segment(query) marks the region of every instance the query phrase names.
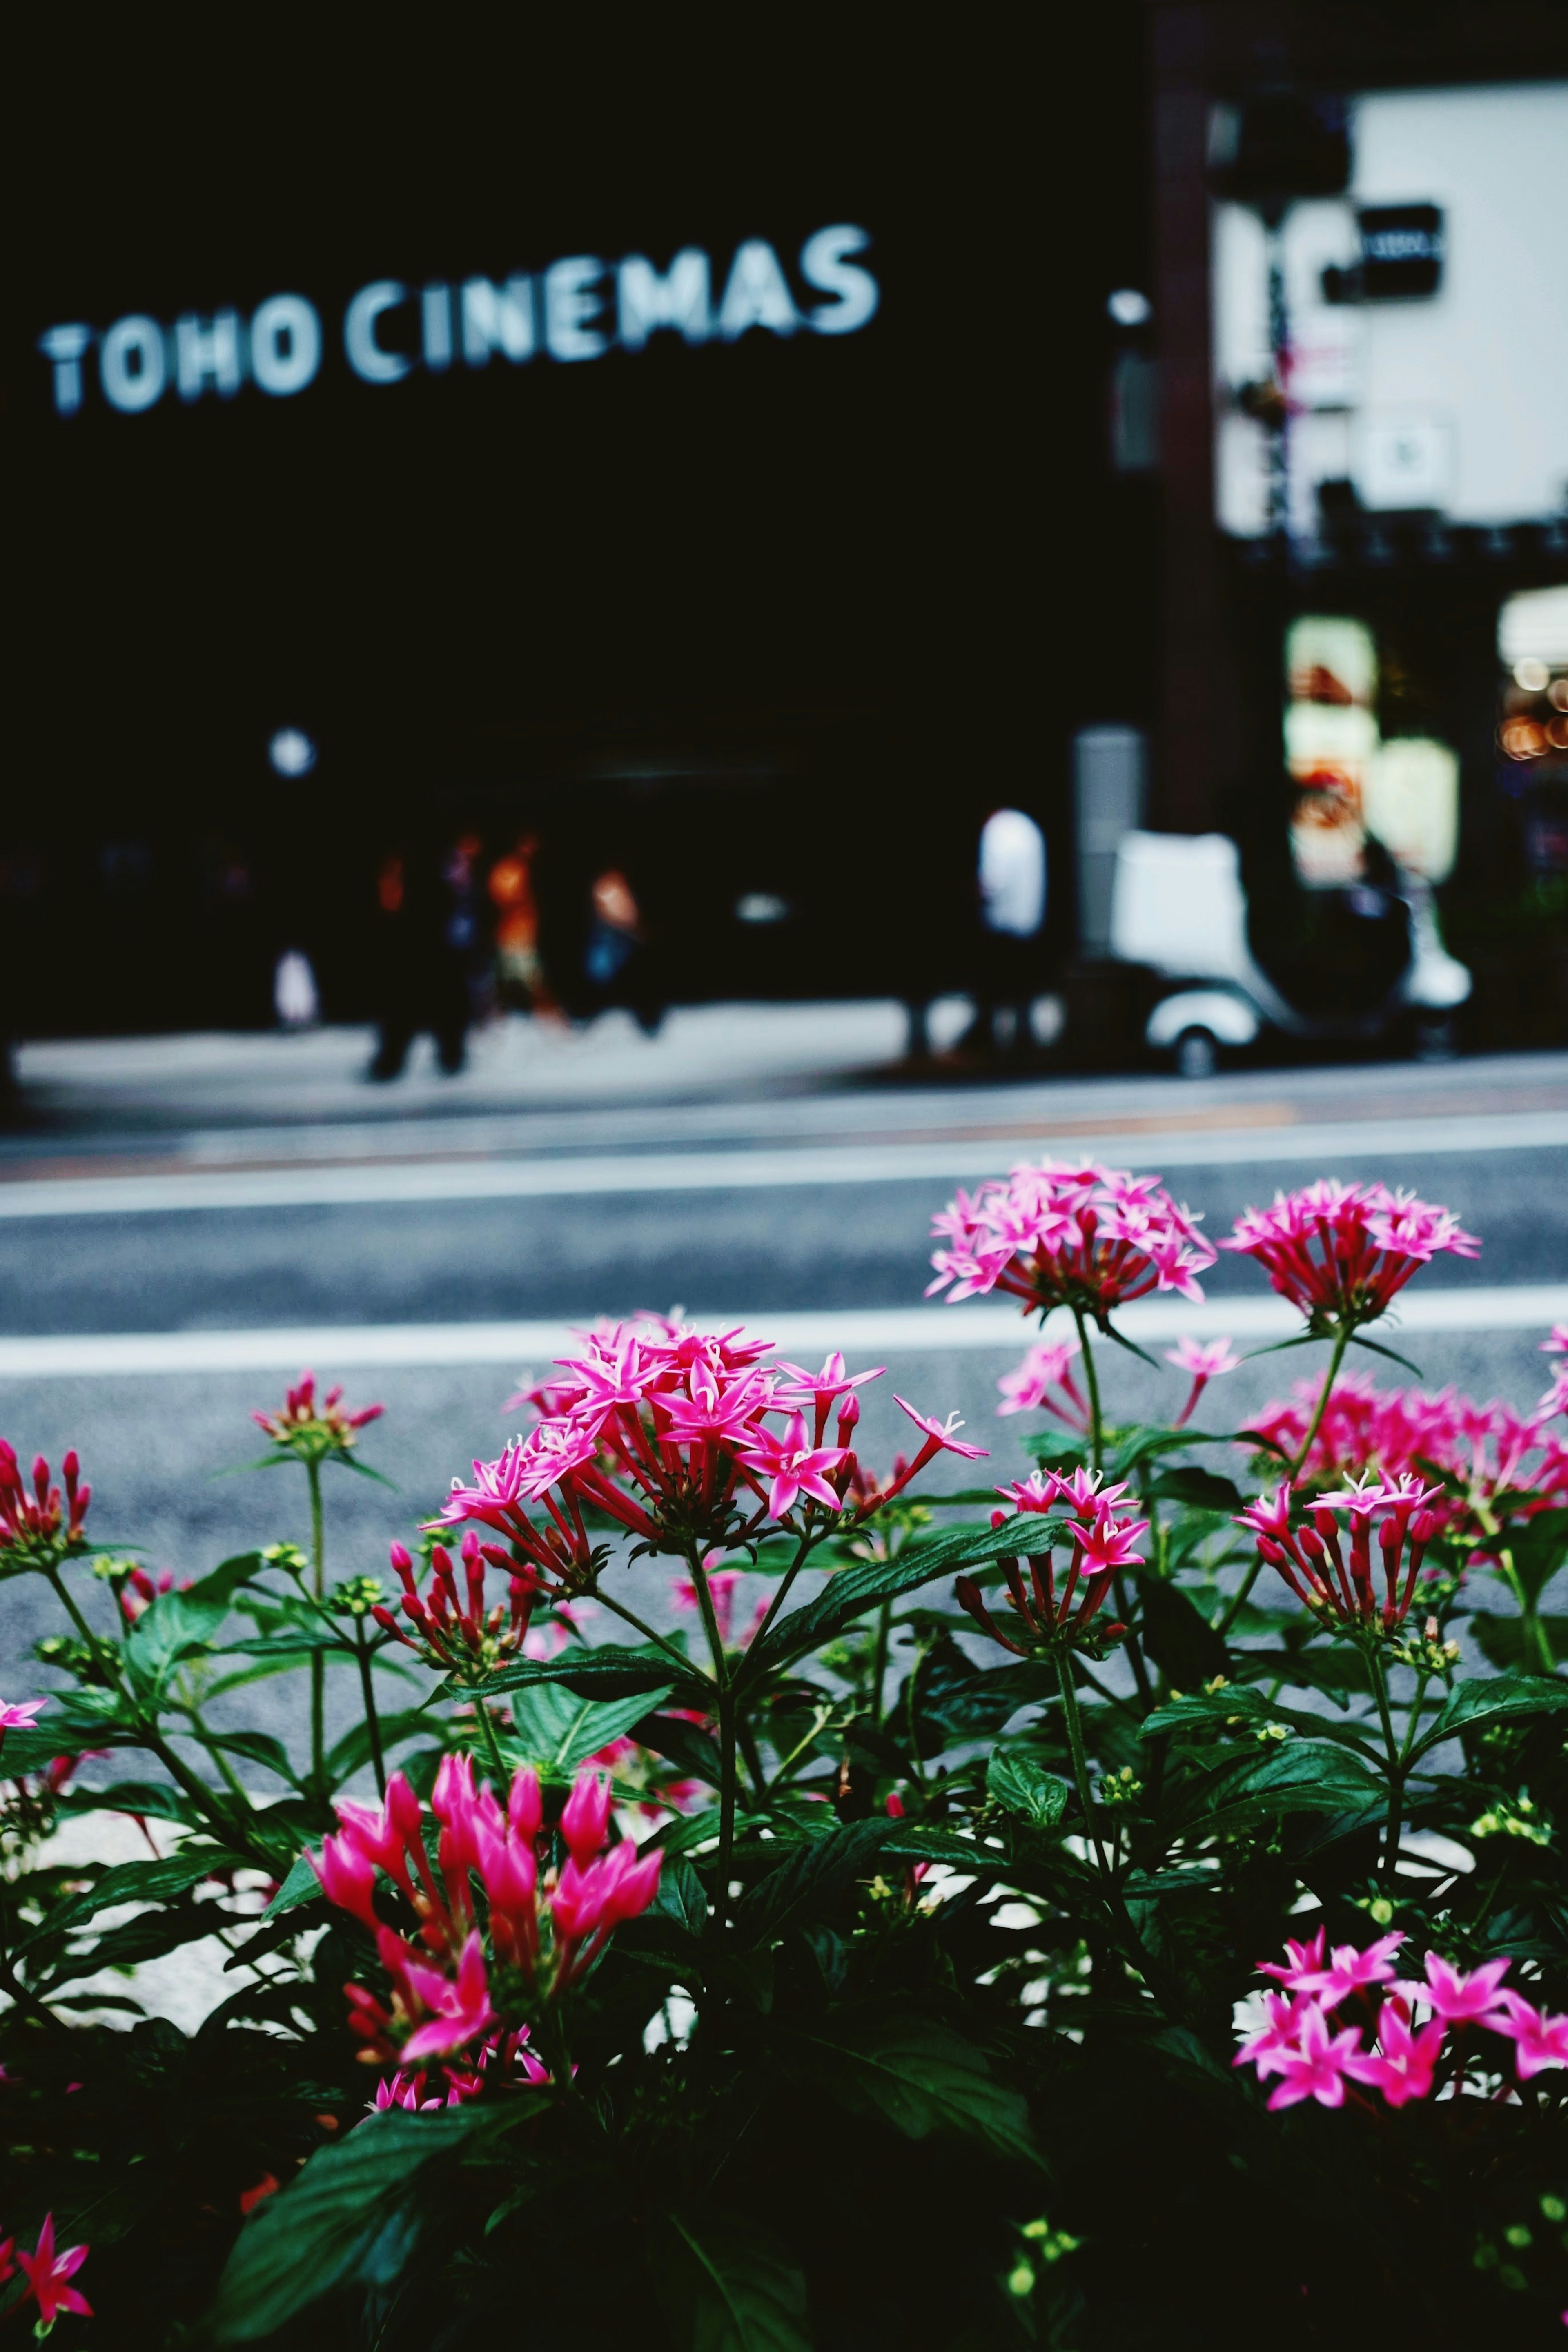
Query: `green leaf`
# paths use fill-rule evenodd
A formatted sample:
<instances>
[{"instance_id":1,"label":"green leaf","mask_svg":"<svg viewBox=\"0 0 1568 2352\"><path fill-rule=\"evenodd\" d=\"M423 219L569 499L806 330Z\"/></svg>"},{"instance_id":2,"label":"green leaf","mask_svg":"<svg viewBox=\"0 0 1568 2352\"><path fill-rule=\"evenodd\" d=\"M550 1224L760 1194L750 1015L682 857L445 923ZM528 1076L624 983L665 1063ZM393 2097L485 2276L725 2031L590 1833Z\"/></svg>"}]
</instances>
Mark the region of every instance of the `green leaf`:
<instances>
[{"instance_id":1,"label":"green leaf","mask_svg":"<svg viewBox=\"0 0 1568 2352\"><path fill-rule=\"evenodd\" d=\"M96 1936L90 1946L79 1956L57 1964L53 1972L56 1981L98 1974L101 1969L134 1968L193 1942L205 1940L221 1929L242 1924L237 1915L214 1902L154 1907Z\"/></svg>"},{"instance_id":2,"label":"green leaf","mask_svg":"<svg viewBox=\"0 0 1568 2352\"><path fill-rule=\"evenodd\" d=\"M632 1726L630 1736L640 1744L674 1765L683 1776L701 1780L717 1789L721 1777L721 1760L717 1742L710 1734L682 1717L654 1714L644 1717Z\"/></svg>"},{"instance_id":3,"label":"green leaf","mask_svg":"<svg viewBox=\"0 0 1568 2352\"><path fill-rule=\"evenodd\" d=\"M1517 1616L1500 1616L1477 1611L1468 1616L1468 1631L1489 1663L1500 1669L1527 1669L1539 1666L1538 1654L1525 1638L1525 1621ZM1554 1658L1560 1663L1568 1658L1568 1615L1543 1615L1535 1622L1544 1629Z\"/></svg>"},{"instance_id":4,"label":"green leaf","mask_svg":"<svg viewBox=\"0 0 1568 2352\"><path fill-rule=\"evenodd\" d=\"M1538 1513L1508 1533L1507 1543L1521 1583L1531 1605L1538 1601L1542 1591L1568 1557L1568 1509L1557 1508Z\"/></svg>"},{"instance_id":5,"label":"green leaf","mask_svg":"<svg viewBox=\"0 0 1568 2352\"><path fill-rule=\"evenodd\" d=\"M1141 1574L1136 1579L1142 1603L1142 1637L1144 1646L1170 1681L1184 1689L1230 1671L1226 1643L1181 1588L1153 1576Z\"/></svg>"},{"instance_id":6,"label":"green leaf","mask_svg":"<svg viewBox=\"0 0 1568 2352\"><path fill-rule=\"evenodd\" d=\"M1184 1786L1177 1801L1173 1822L1184 1834L1210 1834L1238 1830L1292 1811L1353 1812L1381 1807L1387 1798L1383 1780L1357 1753L1333 1743L1299 1738L1250 1758L1245 1754Z\"/></svg>"},{"instance_id":7,"label":"green leaf","mask_svg":"<svg viewBox=\"0 0 1568 2352\"><path fill-rule=\"evenodd\" d=\"M1151 1491L1154 1496L1213 1512L1229 1514L1241 1510L1244 1499L1233 1480L1198 1466L1179 1465L1162 1474L1152 1483Z\"/></svg>"},{"instance_id":8,"label":"green leaf","mask_svg":"<svg viewBox=\"0 0 1568 2352\"><path fill-rule=\"evenodd\" d=\"M1462 1680L1454 1688L1437 1717L1410 1750L1412 1761L1461 1732L1477 1729L1488 1724L1568 1708L1568 1681L1522 1673L1507 1673L1497 1676Z\"/></svg>"},{"instance_id":9,"label":"green leaf","mask_svg":"<svg viewBox=\"0 0 1568 2352\"><path fill-rule=\"evenodd\" d=\"M833 1638L868 1610L905 1594L954 1569L1008 1556L1018 1547L1016 1534L971 1525L906 1544L890 1560L858 1563L836 1575L815 1598L778 1621L768 1635L751 1648L737 1677L737 1686L748 1685L770 1669Z\"/></svg>"},{"instance_id":10,"label":"green leaf","mask_svg":"<svg viewBox=\"0 0 1568 2352\"><path fill-rule=\"evenodd\" d=\"M686 2352L812 2352L805 2282L797 2263L775 2242L752 2226L728 2218L693 2224L671 2216L659 2265L660 2298L672 2323L675 2341Z\"/></svg>"},{"instance_id":11,"label":"green leaf","mask_svg":"<svg viewBox=\"0 0 1568 2352\"><path fill-rule=\"evenodd\" d=\"M734 1924L735 1937L742 1945L772 1941L803 1920L807 1911L826 1909L853 1880L874 1870L881 1848L901 1825L887 1818L851 1822L792 1848L784 1846L782 1863L747 1892L737 1909Z\"/></svg>"},{"instance_id":12,"label":"green leaf","mask_svg":"<svg viewBox=\"0 0 1568 2352\"><path fill-rule=\"evenodd\" d=\"M988 1794L1007 1811L1023 1818L1038 1829L1054 1830L1064 1815L1071 1793L1065 1780L1047 1771L1024 1749L999 1746L992 1751L986 1775Z\"/></svg>"},{"instance_id":13,"label":"green leaf","mask_svg":"<svg viewBox=\"0 0 1568 2352\"><path fill-rule=\"evenodd\" d=\"M304 1853L296 1857L285 1879L261 1916L262 1919L268 1920L300 1903L321 1895L321 1882Z\"/></svg>"},{"instance_id":14,"label":"green leaf","mask_svg":"<svg viewBox=\"0 0 1568 2352\"><path fill-rule=\"evenodd\" d=\"M640 1689L615 1699L596 1701L580 1696L557 1683L535 1685L521 1691L512 1702L513 1729L503 1743L512 1755L557 1774L566 1772L630 1729L652 1706L657 1706L672 1694L668 1681L651 1693Z\"/></svg>"},{"instance_id":15,"label":"green leaf","mask_svg":"<svg viewBox=\"0 0 1568 2352\"><path fill-rule=\"evenodd\" d=\"M325 1759L327 1778L335 1786L368 1763L373 1757L368 1725L362 1721L334 1745ZM409 1738L422 1736L435 1738L439 1727L424 1709L413 1709L377 1717L383 1753L389 1755L394 1748Z\"/></svg>"},{"instance_id":16,"label":"green leaf","mask_svg":"<svg viewBox=\"0 0 1568 2352\"><path fill-rule=\"evenodd\" d=\"M937 2132L953 2132L983 2142L997 2154L1037 2167L1043 2162L1033 2140L1024 2097L993 2078L982 2052L942 2023L918 2017L895 2015L866 2020L849 2030L790 2032L789 2042L807 2053L825 2090L852 2112L879 2114L908 2137L919 2140Z\"/></svg>"},{"instance_id":17,"label":"green leaf","mask_svg":"<svg viewBox=\"0 0 1568 2352\"><path fill-rule=\"evenodd\" d=\"M45 1769L58 1754L68 1751L63 1722L57 1729L48 1727L55 1718L47 1718L39 1725L14 1728L0 1735L0 1779L11 1780L23 1773Z\"/></svg>"},{"instance_id":18,"label":"green leaf","mask_svg":"<svg viewBox=\"0 0 1568 2352\"><path fill-rule=\"evenodd\" d=\"M484 1685L484 1696L542 1685L556 1685L586 1696L606 1699L640 1693L658 1692L660 1700L670 1695L677 1662L668 1654L652 1645L605 1645L572 1650L552 1660L519 1660L498 1670ZM694 1670L689 1684L673 1685L711 1699L712 1682ZM438 1696L462 1696L462 1685L447 1683Z\"/></svg>"},{"instance_id":19,"label":"green leaf","mask_svg":"<svg viewBox=\"0 0 1568 2352\"><path fill-rule=\"evenodd\" d=\"M180 1659L204 1652L232 1611L234 1591L262 1564L258 1553L237 1556L187 1590L161 1592L137 1621L123 1643L124 1662L135 1683L155 1697L173 1667Z\"/></svg>"},{"instance_id":20,"label":"green leaf","mask_svg":"<svg viewBox=\"0 0 1568 2352\"><path fill-rule=\"evenodd\" d=\"M1423 1370L1410 1360L1394 1350L1358 1333L1352 1336L1351 1344L1391 1360L1420 1380L1425 1377Z\"/></svg>"},{"instance_id":21,"label":"green leaf","mask_svg":"<svg viewBox=\"0 0 1568 2352\"><path fill-rule=\"evenodd\" d=\"M224 2272L208 2325L213 2341L222 2344L256 2341L273 2335L332 2289L368 2279L388 2284L398 2265L382 2242L393 2231L404 2260L414 2247L420 2192L429 2173L525 2109L521 2094L503 2109L482 2103L426 2115L394 2109L370 2115L339 2143L318 2151L293 2181L258 2209L243 2228ZM537 2112L539 2101L526 2101L527 2111Z\"/></svg>"},{"instance_id":22,"label":"green leaf","mask_svg":"<svg viewBox=\"0 0 1568 2352\"><path fill-rule=\"evenodd\" d=\"M158 1904L166 1902L217 1872L246 1864L247 1857L218 1848L189 1849L164 1860L126 1863L108 1869L94 1885L55 1907L42 1926L31 1933L17 1948L24 1951L46 1937L76 1928L106 1908L127 1903Z\"/></svg>"},{"instance_id":23,"label":"green leaf","mask_svg":"<svg viewBox=\"0 0 1568 2352\"><path fill-rule=\"evenodd\" d=\"M709 1907L707 1895L694 1868L683 1856L668 1856L661 1869L659 1883L649 1914L670 1918L694 1935L700 1932L707 1919Z\"/></svg>"}]
</instances>

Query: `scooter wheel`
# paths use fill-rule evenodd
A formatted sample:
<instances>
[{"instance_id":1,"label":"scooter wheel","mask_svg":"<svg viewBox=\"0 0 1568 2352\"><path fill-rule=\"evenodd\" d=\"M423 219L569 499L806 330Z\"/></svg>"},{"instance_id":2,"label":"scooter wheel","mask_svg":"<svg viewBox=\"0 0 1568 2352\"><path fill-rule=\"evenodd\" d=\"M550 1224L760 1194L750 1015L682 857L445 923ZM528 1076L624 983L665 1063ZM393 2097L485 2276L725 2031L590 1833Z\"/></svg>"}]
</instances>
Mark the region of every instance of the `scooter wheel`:
<instances>
[{"instance_id":1,"label":"scooter wheel","mask_svg":"<svg viewBox=\"0 0 1568 2352\"><path fill-rule=\"evenodd\" d=\"M1176 1040L1173 1049L1174 1066L1179 1076L1188 1079L1204 1079L1214 1076L1218 1066L1218 1045L1212 1033L1205 1028L1194 1025L1183 1031Z\"/></svg>"}]
</instances>

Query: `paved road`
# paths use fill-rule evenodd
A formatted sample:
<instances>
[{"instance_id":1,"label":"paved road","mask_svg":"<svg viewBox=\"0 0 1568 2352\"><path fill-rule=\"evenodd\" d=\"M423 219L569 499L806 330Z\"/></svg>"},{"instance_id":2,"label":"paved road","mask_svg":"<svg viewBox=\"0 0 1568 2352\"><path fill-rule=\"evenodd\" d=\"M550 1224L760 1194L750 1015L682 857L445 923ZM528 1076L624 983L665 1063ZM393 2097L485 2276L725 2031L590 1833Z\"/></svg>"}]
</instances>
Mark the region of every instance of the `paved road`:
<instances>
[{"instance_id":1,"label":"paved road","mask_svg":"<svg viewBox=\"0 0 1568 2352\"><path fill-rule=\"evenodd\" d=\"M1487 1244L1478 1264L1445 1259L1422 1283L1426 1318L1410 1343L1428 1377L1530 1400L1543 1385L1537 1342L1568 1300L1568 1056L1513 1057L1427 1071L1406 1066L1239 1075L1197 1087L1161 1079L931 1086L876 1066L872 1033L812 1055L774 1022L750 1067L731 1022L725 1054L643 1064L640 1084L610 1071L631 1102L598 1099L569 1056L510 1084L370 1099L353 1088L353 1041L332 1068L312 1041L307 1083L289 1092L287 1056L266 1040L268 1124L257 1121L241 1051L195 1055L187 1042L54 1064L42 1116L0 1149L0 1432L55 1454L74 1439L91 1467L100 1528L189 1575L258 1536L299 1533L302 1501L279 1477L212 1482L213 1470L248 1454L247 1408L273 1394L306 1344L331 1376L334 1338L355 1393L388 1402L365 1453L400 1482L401 1497L344 1476L334 1496L337 1564L366 1567L474 1451L494 1450L512 1372L548 1356L554 1326L645 1305L787 1318L791 1346L828 1345L840 1316L858 1318L861 1354L889 1364L864 1424L869 1451L890 1454L899 1435L894 1388L991 1432L998 1475L1019 1466L1014 1424L994 1421L994 1382L1023 1342L994 1307L921 1309L930 1213L952 1190L1026 1151L1100 1150L1132 1165L1162 1168L1217 1235L1247 1202L1316 1173L1382 1177L1452 1204ZM1267 1294L1251 1265L1223 1257L1207 1282L1214 1310L1148 1327L1225 1328ZM1240 1416L1305 1369L1293 1355L1257 1361L1234 1378L1227 1401ZM10 1588L3 1658L37 1629L29 1588ZM1156 1408L1156 1376L1130 1362L1117 1371L1128 1409ZM153 1372L124 1370L128 1343Z\"/></svg>"}]
</instances>

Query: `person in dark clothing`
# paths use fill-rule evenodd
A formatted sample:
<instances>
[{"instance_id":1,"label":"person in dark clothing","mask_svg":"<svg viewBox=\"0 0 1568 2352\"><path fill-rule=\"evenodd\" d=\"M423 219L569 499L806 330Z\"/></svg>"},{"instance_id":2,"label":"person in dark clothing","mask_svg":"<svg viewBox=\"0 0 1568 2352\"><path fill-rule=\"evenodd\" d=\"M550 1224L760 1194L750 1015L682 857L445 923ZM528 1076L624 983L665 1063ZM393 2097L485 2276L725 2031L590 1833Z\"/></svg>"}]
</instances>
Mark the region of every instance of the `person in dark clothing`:
<instances>
[{"instance_id":1,"label":"person in dark clothing","mask_svg":"<svg viewBox=\"0 0 1568 2352\"><path fill-rule=\"evenodd\" d=\"M438 1065L444 1075L457 1075L464 1068L470 1007L469 975L479 932L477 885L474 868L479 844L465 838L443 858L427 844L393 850L383 859L376 877L376 993L379 1042L367 1074L372 1080L387 1083L402 1075L415 1034L428 1030L435 1038Z\"/></svg>"}]
</instances>

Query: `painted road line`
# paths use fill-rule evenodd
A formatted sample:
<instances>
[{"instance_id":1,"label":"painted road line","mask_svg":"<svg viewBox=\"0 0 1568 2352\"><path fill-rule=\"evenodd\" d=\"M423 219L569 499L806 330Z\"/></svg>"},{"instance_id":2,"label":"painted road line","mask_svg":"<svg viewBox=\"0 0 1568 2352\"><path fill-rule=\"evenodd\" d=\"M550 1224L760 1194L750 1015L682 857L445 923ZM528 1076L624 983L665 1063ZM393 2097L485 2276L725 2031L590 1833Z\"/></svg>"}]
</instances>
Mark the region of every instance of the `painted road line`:
<instances>
[{"instance_id":1,"label":"painted road line","mask_svg":"<svg viewBox=\"0 0 1568 2352\"><path fill-rule=\"evenodd\" d=\"M491 1199L539 1199L867 1184L900 1181L967 1182L1042 1155L1041 1138L995 1141L972 1139L868 1146L588 1155L382 1165L0 1181L0 1220L421 1203ZM1343 1174L1386 1159L1568 1147L1568 1111L1476 1118L1348 1122L1278 1129L1064 1138L1064 1158L1107 1158L1164 1169L1309 1162L1315 1173Z\"/></svg>"},{"instance_id":2,"label":"painted road line","mask_svg":"<svg viewBox=\"0 0 1568 2352\"><path fill-rule=\"evenodd\" d=\"M499 1365L518 1371L575 1352L584 1327L559 1321L496 1321L309 1327L0 1338L0 1379L32 1381L49 1378L297 1370L309 1364L326 1371ZM770 1339L787 1356L839 1348L856 1356L991 1349L1019 1350L1033 1335L1017 1312L992 1304L966 1303L949 1311L941 1307L693 1316L702 1327L718 1329L739 1324ZM1508 1330L1542 1331L1568 1318L1568 1283L1413 1291L1403 1296L1398 1320L1373 1327L1369 1336L1398 1348L1404 1337ZM1295 1335L1301 1318L1280 1298L1248 1296L1192 1304L1178 1298L1153 1298L1131 1304L1117 1318L1127 1336L1143 1342L1225 1334L1249 1345Z\"/></svg>"}]
</instances>

